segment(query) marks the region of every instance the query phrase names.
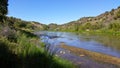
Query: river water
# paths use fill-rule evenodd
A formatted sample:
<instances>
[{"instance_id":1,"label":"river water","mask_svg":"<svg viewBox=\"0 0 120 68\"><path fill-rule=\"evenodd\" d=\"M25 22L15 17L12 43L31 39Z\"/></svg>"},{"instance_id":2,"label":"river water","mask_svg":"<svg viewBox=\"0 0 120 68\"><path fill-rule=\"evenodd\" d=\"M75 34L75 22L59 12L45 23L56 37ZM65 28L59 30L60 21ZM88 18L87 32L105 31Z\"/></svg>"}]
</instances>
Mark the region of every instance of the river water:
<instances>
[{"instance_id":1,"label":"river water","mask_svg":"<svg viewBox=\"0 0 120 68\"><path fill-rule=\"evenodd\" d=\"M109 36L95 35L88 35L78 34L67 32L53 32L43 31L41 32L36 32L36 34L40 36L43 42L48 43L51 45L56 46L57 46L62 42L63 42L68 45L71 46L72 46L85 49L88 50L101 53L113 56L120 58L120 38L118 37Z\"/></svg>"}]
</instances>

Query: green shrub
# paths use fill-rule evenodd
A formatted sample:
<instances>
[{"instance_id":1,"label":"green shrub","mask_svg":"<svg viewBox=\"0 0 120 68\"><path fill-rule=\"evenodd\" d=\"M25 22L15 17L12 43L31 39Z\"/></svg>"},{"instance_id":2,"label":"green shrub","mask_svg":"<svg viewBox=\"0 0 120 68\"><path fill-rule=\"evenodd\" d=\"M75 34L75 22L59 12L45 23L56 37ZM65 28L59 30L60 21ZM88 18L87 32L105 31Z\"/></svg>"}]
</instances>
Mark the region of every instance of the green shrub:
<instances>
[{"instance_id":1,"label":"green shrub","mask_svg":"<svg viewBox=\"0 0 120 68\"><path fill-rule=\"evenodd\" d=\"M22 21L21 22L17 21L19 22L15 22L14 26L18 28L25 28L27 25L28 24Z\"/></svg>"},{"instance_id":2,"label":"green shrub","mask_svg":"<svg viewBox=\"0 0 120 68\"><path fill-rule=\"evenodd\" d=\"M114 22L109 24L108 29L113 29L111 30L119 31L120 29L120 25L119 21L114 21Z\"/></svg>"}]
</instances>

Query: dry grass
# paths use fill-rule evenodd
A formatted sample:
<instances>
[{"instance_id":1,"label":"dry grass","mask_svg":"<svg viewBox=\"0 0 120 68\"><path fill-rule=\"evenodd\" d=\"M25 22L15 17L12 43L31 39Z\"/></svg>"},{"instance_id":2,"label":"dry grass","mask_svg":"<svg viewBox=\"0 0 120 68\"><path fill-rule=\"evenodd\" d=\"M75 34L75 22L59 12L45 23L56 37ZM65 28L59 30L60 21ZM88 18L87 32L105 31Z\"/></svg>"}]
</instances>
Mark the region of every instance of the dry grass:
<instances>
[{"instance_id":1,"label":"dry grass","mask_svg":"<svg viewBox=\"0 0 120 68\"><path fill-rule=\"evenodd\" d=\"M72 46L68 46L63 43L61 43L61 47L65 49L69 50L73 53L75 53L75 54L80 56L83 55L97 61L103 62L115 65L120 66L120 58L115 57L107 55L100 53L94 52L80 48L77 48Z\"/></svg>"}]
</instances>

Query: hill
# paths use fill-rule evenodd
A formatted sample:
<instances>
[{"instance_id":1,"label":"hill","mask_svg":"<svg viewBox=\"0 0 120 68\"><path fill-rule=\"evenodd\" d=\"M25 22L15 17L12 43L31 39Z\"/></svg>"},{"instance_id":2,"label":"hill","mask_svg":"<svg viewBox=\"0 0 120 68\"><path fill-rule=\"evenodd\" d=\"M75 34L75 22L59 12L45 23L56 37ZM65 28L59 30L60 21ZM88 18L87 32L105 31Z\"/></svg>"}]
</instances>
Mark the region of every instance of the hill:
<instances>
[{"instance_id":1,"label":"hill","mask_svg":"<svg viewBox=\"0 0 120 68\"><path fill-rule=\"evenodd\" d=\"M107 30L120 31L120 7L116 8L118 9L113 9L110 11L106 11L106 12L95 17L83 17L75 21L72 21L65 24L59 25L58 25L56 29L62 31L81 31L85 30L83 31L87 30L91 31L90 30L92 31L95 30L93 31L98 30Z\"/></svg>"}]
</instances>

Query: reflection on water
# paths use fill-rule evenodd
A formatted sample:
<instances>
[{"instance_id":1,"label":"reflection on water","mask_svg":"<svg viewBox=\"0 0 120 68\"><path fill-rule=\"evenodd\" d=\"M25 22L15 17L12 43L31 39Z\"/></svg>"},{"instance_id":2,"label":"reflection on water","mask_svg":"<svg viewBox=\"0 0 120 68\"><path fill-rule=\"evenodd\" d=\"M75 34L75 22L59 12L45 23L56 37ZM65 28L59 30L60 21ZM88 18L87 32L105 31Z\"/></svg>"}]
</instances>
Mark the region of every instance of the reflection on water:
<instances>
[{"instance_id":1,"label":"reflection on water","mask_svg":"<svg viewBox=\"0 0 120 68\"><path fill-rule=\"evenodd\" d=\"M113 49L113 52L114 50L119 52L120 50L120 37L118 36L110 36L96 35L82 35L84 36L80 35L81 37L81 39L82 37L84 41L90 40L94 40L94 41L99 43L103 45L105 47Z\"/></svg>"},{"instance_id":2,"label":"reflection on water","mask_svg":"<svg viewBox=\"0 0 120 68\"><path fill-rule=\"evenodd\" d=\"M90 35L84 35L71 33L65 32L47 32L43 31L45 32L39 32L36 34L40 35L40 36L44 42L49 43L52 45L58 45L62 42L63 42L70 46L74 46L80 48L86 49L92 51L98 52L106 54L113 56L120 57L120 39L119 37L107 36Z\"/></svg>"}]
</instances>

